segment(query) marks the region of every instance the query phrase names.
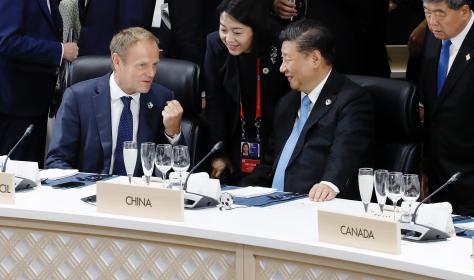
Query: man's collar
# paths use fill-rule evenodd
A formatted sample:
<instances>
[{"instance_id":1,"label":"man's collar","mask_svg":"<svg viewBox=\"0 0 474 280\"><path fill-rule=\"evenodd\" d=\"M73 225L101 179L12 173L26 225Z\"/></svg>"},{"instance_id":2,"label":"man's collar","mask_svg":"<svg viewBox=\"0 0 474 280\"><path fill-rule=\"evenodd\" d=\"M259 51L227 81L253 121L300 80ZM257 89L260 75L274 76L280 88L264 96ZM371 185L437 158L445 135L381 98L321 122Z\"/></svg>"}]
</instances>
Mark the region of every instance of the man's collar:
<instances>
[{"instance_id":1,"label":"man's collar","mask_svg":"<svg viewBox=\"0 0 474 280\"><path fill-rule=\"evenodd\" d=\"M129 95L131 94L126 94L118 85L115 79L114 72L110 75L110 79L109 82L110 88L111 100L112 102L117 100L124 96L132 97L136 102L139 102L140 94L141 93L136 93Z\"/></svg>"},{"instance_id":2,"label":"man's collar","mask_svg":"<svg viewBox=\"0 0 474 280\"><path fill-rule=\"evenodd\" d=\"M314 105L316 102L324 86L332 71L332 67L328 72L324 78L308 95L309 99L310 99L312 104ZM303 92L302 92L301 93L301 99L307 94Z\"/></svg>"},{"instance_id":3,"label":"man's collar","mask_svg":"<svg viewBox=\"0 0 474 280\"><path fill-rule=\"evenodd\" d=\"M452 38L450 39L452 43L456 48L456 49L460 49L461 46L464 40L472 26L474 21L474 15L472 11L470 11L470 18L468 22L462 31L458 34Z\"/></svg>"}]
</instances>

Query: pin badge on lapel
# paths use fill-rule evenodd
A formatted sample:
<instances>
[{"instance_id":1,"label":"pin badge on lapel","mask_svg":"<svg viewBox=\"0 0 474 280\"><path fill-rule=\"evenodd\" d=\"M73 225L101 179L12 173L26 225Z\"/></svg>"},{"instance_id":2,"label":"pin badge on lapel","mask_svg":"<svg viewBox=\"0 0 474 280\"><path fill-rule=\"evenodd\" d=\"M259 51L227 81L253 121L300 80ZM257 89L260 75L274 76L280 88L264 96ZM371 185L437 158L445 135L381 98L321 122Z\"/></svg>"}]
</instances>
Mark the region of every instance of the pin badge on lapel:
<instances>
[{"instance_id":1,"label":"pin badge on lapel","mask_svg":"<svg viewBox=\"0 0 474 280\"><path fill-rule=\"evenodd\" d=\"M469 61L471 58L469 53L468 53L465 58L466 58L466 61Z\"/></svg>"},{"instance_id":2,"label":"pin badge on lapel","mask_svg":"<svg viewBox=\"0 0 474 280\"><path fill-rule=\"evenodd\" d=\"M154 106L152 102L148 102L147 105L148 109L152 109L153 107Z\"/></svg>"},{"instance_id":3,"label":"pin badge on lapel","mask_svg":"<svg viewBox=\"0 0 474 280\"><path fill-rule=\"evenodd\" d=\"M263 74L268 74L269 73L269 69L265 67L265 68L262 69Z\"/></svg>"},{"instance_id":4,"label":"pin badge on lapel","mask_svg":"<svg viewBox=\"0 0 474 280\"><path fill-rule=\"evenodd\" d=\"M332 101L331 99L326 99L325 102L326 107L327 106L331 105Z\"/></svg>"}]
</instances>

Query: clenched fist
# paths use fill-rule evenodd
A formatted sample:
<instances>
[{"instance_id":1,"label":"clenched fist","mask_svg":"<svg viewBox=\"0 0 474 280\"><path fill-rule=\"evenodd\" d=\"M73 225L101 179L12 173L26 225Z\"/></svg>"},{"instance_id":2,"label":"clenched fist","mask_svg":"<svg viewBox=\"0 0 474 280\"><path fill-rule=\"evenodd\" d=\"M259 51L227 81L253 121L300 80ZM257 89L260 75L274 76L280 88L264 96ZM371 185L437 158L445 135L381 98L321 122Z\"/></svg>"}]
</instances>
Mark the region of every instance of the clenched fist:
<instances>
[{"instance_id":1,"label":"clenched fist","mask_svg":"<svg viewBox=\"0 0 474 280\"><path fill-rule=\"evenodd\" d=\"M170 100L172 101L168 101L166 106L165 107L162 112L163 119L163 123L165 128L165 133L169 136L173 136L181 132L181 121L183 113L183 109L179 102L176 100Z\"/></svg>"}]
</instances>

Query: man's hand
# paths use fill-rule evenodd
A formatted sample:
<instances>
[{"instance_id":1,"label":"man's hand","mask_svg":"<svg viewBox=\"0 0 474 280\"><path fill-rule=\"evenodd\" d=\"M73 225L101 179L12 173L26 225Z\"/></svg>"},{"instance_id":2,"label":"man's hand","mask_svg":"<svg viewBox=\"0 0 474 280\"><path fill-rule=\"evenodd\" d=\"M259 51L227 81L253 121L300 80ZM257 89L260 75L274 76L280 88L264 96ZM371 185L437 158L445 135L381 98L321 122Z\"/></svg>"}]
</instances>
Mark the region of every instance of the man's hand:
<instances>
[{"instance_id":1,"label":"man's hand","mask_svg":"<svg viewBox=\"0 0 474 280\"><path fill-rule=\"evenodd\" d=\"M64 43L63 46L64 50L63 57L64 59L71 62L75 60L78 57L79 49L77 45L77 43L71 42L69 43Z\"/></svg>"},{"instance_id":2,"label":"man's hand","mask_svg":"<svg viewBox=\"0 0 474 280\"><path fill-rule=\"evenodd\" d=\"M227 169L227 167L232 175L233 173L233 168L231 163L229 159L225 157L217 157L213 159L211 165L212 169L211 176L213 178L220 178L225 169Z\"/></svg>"},{"instance_id":3,"label":"man's hand","mask_svg":"<svg viewBox=\"0 0 474 280\"><path fill-rule=\"evenodd\" d=\"M273 6L275 11L280 18L287 20L291 19L291 17L296 16L297 16L297 12L296 5L289 0L274 0L273 2Z\"/></svg>"},{"instance_id":4,"label":"man's hand","mask_svg":"<svg viewBox=\"0 0 474 280\"><path fill-rule=\"evenodd\" d=\"M312 201L318 202L327 201L334 199L336 197L337 193L329 186L328 185L319 183L320 184L315 184L311 189L309 193L309 199Z\"/></svg>"},{"instance_id":5,"label":"man's hand","mask_svg":"<svg viewBox=\"0 0 474 280\"><path fill-rule=\"evenodd\" d=\"M165 128L165 133L169 136L173 136L180 133L181 129L181 121L183 113L183 109L180 104L177 100L171 100L173 101L168 101L167 104L162 112L163 119L163 123Z\"/></svg>"}]
</instances>

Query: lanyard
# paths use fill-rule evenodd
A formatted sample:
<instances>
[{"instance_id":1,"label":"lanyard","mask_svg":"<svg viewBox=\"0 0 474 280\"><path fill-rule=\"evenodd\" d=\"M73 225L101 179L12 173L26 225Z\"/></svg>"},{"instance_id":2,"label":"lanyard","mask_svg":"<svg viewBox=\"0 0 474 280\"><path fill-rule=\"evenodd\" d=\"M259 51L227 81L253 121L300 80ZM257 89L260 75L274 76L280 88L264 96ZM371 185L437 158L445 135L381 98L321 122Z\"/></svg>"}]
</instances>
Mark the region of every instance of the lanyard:
<instances>
[{"instance_id":1,"label":"lanyard","mask_svg":"<svg viewBox=\"0 0 474 280\"><path fill-rule=\"evenodd\" d=\"M257 139L259 142L260 138L260 134L259 132L261 121L261 70L260 72L261 67L260 62L261 62L260 58L257 58L256 67L256 96L255 125L257 129ZM240 116L242 128L242 139L245 139L245 121L243 109L242 101L240 101ZM240 100L242 100L242 97L240 97Z\"/></svg>"}]
</instances>

